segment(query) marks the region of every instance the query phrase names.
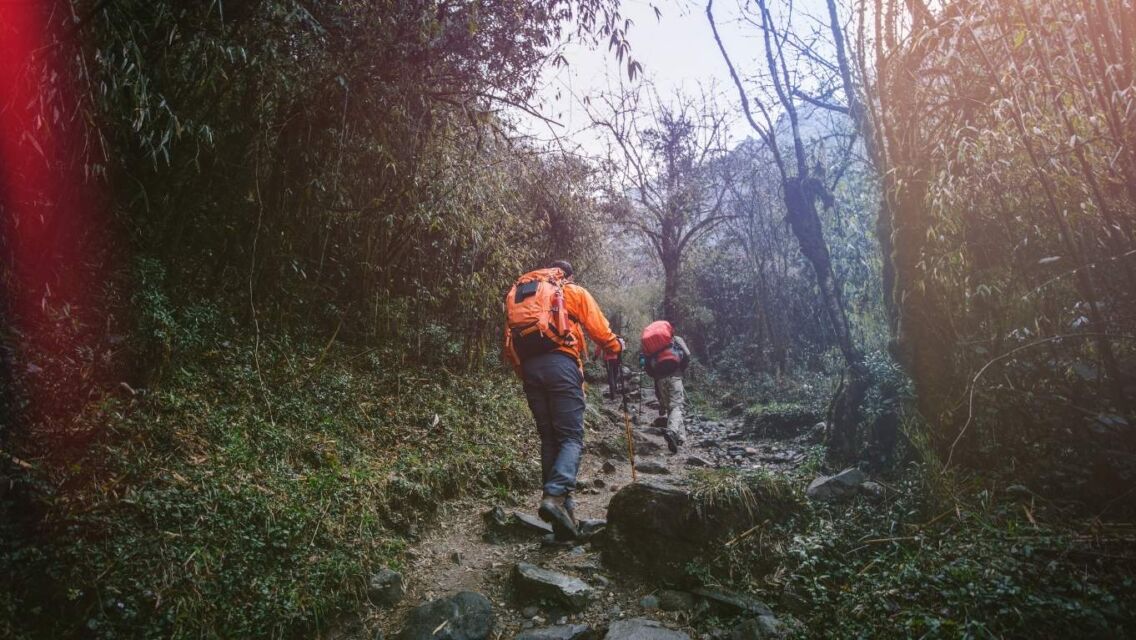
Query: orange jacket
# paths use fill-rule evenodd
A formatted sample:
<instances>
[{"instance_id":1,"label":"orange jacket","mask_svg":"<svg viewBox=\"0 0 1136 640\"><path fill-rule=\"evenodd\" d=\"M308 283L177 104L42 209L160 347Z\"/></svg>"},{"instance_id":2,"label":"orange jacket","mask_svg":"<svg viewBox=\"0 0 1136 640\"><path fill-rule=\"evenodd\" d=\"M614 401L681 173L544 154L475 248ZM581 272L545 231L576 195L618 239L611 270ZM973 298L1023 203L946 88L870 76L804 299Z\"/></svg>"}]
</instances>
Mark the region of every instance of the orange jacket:
<instances>
[{"instance_id":1,"label":"orange jacket","mask_svg":"<svg viewBox=\"0 0 1136 640\"><path fill-rule=\"evenodd\" d=\"M560 347L558 350L573 356L582 368L587 351L584 336L585 332L596 344L609 353L619 353L621 348L617 337L612 331L609 323L592 295L582 287L570 282L564 284L563 289L565 308L573 323L574 347ZM506 359L520 376L520 360L507 339L503 350ZM506 339L509 335L509 329L506 325L505 331Z\"/></svg>"}]
</instances>

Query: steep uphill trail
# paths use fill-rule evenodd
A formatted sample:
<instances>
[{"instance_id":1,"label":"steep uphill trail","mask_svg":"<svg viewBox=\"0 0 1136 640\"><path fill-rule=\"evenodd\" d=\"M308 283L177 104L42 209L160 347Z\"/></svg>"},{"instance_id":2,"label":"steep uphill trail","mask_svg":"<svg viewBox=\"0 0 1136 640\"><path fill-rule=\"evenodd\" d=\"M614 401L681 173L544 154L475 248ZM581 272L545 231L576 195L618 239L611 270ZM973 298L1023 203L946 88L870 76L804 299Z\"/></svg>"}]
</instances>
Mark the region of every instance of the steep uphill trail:
<instances>
[{"instance_id":1,"label":"steep uphill trail","mask_svg":"<svg viewBox=\"0 0 1136 640\"><path fill-rule=\"evenodd\" d=\"M391 638L400 632L410 611L423 603L464 590L484 594L492 604L495 621L493 638L512 638L527 630L555 625L586 625L592 629L604 629L616 620L641 617L655 619L667 627L693 634L689 612L659 610L656 595L663 587L605 568L599 550L589 543L570 545L553 544L534 527L518 524L512 513L527 514L533 522L540 494L539 490L518 497L512 506L485 500L464 500L444 505L430 527L406 550L402 572L405 594L393 607L369 609L362 621L362 629L379 630ZM803 463L807 455L784 441L743 436L741 419L710 419L688 407L686 415L687 443L676 455L669 452L660 430L651 425L659 410L652 388L638 390L630 407L639 482L655 478L682 480L692 468L711 467L764 468L773 471L787 471ZM619 400L604 399L602 405L588 408L594 419L589 420L577 491L577 518L581 521L605 519L612 496L632 482ZM516 594L514 575L518 563L527 563L584 580L594 590L588 607L576 612L554 606L534 606ZM354 632L339 637L376 637ZM533 426L533 454L537 451L537 435ZM498 507L497 525L490 514Z\"/></svg>"}]
</instances>

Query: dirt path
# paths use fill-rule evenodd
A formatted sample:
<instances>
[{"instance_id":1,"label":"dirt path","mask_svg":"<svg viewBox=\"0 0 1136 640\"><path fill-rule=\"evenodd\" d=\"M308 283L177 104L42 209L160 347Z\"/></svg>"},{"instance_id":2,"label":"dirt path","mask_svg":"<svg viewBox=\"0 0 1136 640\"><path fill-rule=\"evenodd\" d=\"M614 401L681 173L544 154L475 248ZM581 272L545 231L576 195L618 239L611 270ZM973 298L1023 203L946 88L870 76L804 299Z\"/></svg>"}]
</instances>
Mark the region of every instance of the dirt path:
<instances>
[{"instance_id":1,"label":"dirt path","mask_svg":"<svg viewBox=\"0 0 1136 640\"><path fill-rule=\"evenodd\" d=\"M483 500L465 500L444 505L434 524L408 551L403 573L407 593L396 608L371 611L366 626L380 629L389 637L397 633L408 610L434 598L464 590L482 593L493 602L497 622L495 638L512 638L526 628L577 622L600 628L621 617L647 616L692 633L684 614L643 607L642 599L658 589L628 576L612 574L602 566L599 551L589 544L574 546L550 545L538 534L518 539L492 539L484 514L497 505ZM692 467L688 460L695 456L708 466L785 468L801 464L805 455L778 441L741 439L741 424L737 419L710 420L692 411L686 417L688 433L686 446L676 455L669 453L660 431L649 425L658 412L652 389L629 406L635 432L637 466L640 480L652 477L641 470L653 463L665 469L671 477L683 477ZM606 519L608 503L619 488L631 483L631 467L626 459L623 420L618 401L605 400L597 409L601 419L590 420L587 434L576 496L578 519ZM510 575L517 562L526 562L581 578L597 590L597 596L584 612L574 613L517 604L510 590ZM534 515L540 496L539 490L521 497L515 506L503 505L507 512L520 511Z\"/></svg>"}]
</instances>

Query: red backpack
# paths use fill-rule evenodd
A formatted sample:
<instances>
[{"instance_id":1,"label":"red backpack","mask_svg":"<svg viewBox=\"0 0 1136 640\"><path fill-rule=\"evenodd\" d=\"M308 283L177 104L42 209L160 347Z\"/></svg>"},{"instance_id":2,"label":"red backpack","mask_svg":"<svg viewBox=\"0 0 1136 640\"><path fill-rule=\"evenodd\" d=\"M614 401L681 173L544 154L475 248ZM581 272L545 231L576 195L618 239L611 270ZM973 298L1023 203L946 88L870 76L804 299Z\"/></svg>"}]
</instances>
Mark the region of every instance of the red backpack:
<instances>
[{"instance_id":1,"label":"red backpack","mask_svg":"<svg viewBox=\"0 0 1136 640\"><path fill-rule=\"evenodd\" d=\"M650 323L643 331L641 335L641 345L645 360L647 374L654 378L659 378L669 376L681 369L687 356L675 343L673 326L667 321L661 320Z\"/></svg>"},{"instance_id":2,"label":"red backpack","mask_svg":"<svg viewBox=\"0 0 1136 640\"><path fill-rule=\"evenodd\" d=\"M522 360L563 347L574 347L575 339L572 333L572 322L565 307L563 292L564 274L558 267L533 271L522 276L516 281L505 298L506 321L508 330L506 347L511 346L518 358Z\"/></svg>"}]
</instances>

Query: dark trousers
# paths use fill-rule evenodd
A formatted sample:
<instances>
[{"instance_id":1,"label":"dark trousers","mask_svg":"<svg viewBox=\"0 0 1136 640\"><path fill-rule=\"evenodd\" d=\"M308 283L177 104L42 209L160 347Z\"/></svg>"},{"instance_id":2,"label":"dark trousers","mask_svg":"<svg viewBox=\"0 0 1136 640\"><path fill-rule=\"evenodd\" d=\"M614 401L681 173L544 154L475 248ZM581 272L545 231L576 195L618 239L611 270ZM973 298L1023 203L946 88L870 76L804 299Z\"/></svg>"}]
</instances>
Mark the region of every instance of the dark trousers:
<instances>
[{"instance_id":1,"label":"dark trousers","mask_svg":"<svg viewBox=\"0 0 1136 640\"><path fill-rule=\"evenodd\" d=\"M523 362L524 389L541 441L542 480L545 493L556 496L567 494L574 489L583 447L585 402L582 375L574 358L561 352L552 352L531 357Z\"/></svg>"}]
</instances>

